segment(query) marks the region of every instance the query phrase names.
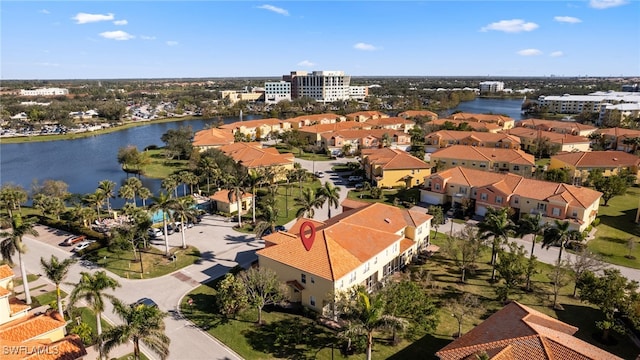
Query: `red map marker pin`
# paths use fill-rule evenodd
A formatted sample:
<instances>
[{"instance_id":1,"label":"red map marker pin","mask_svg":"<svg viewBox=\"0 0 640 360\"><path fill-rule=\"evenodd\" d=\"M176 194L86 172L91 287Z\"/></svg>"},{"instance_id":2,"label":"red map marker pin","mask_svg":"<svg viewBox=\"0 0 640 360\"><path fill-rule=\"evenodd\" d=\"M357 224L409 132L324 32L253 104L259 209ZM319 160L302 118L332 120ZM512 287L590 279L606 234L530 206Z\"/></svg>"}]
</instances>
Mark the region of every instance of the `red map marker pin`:
<instances>
[{"instance_id":1,"label":"red map marker pin","mask_svg":"<svg viewBox=\"0 0 640 360\"><path fill-rule=\"evenodd\" d=\"M311 248L315 239L316 232L315 227L313 223L309 221L304 221L306 222L303 222L300 228L300 237L302 241L303 245L308 252ZM306 234L306 228L309 228L310 231L309 234Z\"/></svg>"}]
</instances>

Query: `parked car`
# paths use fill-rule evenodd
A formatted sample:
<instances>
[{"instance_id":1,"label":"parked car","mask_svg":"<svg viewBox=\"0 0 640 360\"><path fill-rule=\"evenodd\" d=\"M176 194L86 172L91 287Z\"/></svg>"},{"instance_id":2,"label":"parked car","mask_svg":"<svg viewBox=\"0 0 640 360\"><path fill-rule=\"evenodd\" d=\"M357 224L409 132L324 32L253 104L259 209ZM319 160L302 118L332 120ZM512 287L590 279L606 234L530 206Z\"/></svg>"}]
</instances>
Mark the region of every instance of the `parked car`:
<instances>
[{"instance_id":1,"label":"parked car","mask_svg":"<svg viewBox=\"0 0 640 360\"><path fill-rule=\"evenodd\" d=\"M363 177L361 176L357 176L351 175L353 176L349 176L348 179L349 182L361 182L363 181Z\"/></svg>"},{"instance_id":2,"label":"parked car","mask_svg":"<svg viewBox=\"0 0 640 360\"><path fill-rule=\"evenodd\" d=\"M176 232L178 232L182 231L183 226L181 222L176 222L173 224L173 228L174 228ZM187 228L191 228L195 225L193 223L189 222L187 222L186 226Z\"/></svg>"},{"instance_id":3,"label":"parked car","mask_svg":"<svg viewBox=\"0 0 640 360\"><path fill-rule=\"evenodd\" d=\"M324 177L324 173L320 171L316 171L315 174L316 177L318 178L322 178Z\"/></svg>"},{"instance_id":4,"label":"parked car","mask_svg":"<svg viewBox=\"0 0 640 360\"><path fill-rule=\"evenodd\" d=\"M59 244L62 246L71 246L75 244L77 244L85 240L86 240L86 236L82 235L78 236L74 236L70 237L62 242L62 243Z\"/></svg>"},{"instance_id":5,"label":"parked car","mask_svg":"<svg viewBox=\"0 0 640 360\"><path fill-rule=\"evenodd\" d=\"M172 225L171 224L167 224L167 235L169 235L173 234L175 230L174 229ZM164 227L160 229L163 234L164 234Z\"/></svg>"},{"instance_id":6,"label":"parked car","mask_svg":"<svg viewBox=\"0 0 640 360\"><path fill-rule=\"evenodd\" d=\"M355 185L355 189L358 190L362 190L364 187L364 183L360 182L362 183L358 183Z\"/></svg>"},{"instance_id":7,"label":"parked car","mask_svg":"<svg viewBox=\"0 0 640 360\"><path fill-rule=\"evenodd\" d=\"M90 246L91 244L95 242L96 241L87 240L79 243L71 250L74 252L78 252L84 250Z\"/></svg>"},{"instance_id":8,"label":"parked car","mask_svg":"<svg viewBox=\"0 0 640 360\"><path fill-rule=\"evenodd\" d=\"M157 308L158 306L152 299L148 298L145 297L138 300L134 303L130 305L133 307L144 306L152 307L156 307Z\"/></svg>"},{"instance_id":9,"label":"parked car","mask_svg":"<svg viewBox=\"0 0 640 360\"><path fill-rule=\"evenodd\" d=\"M147 232L150 238L157 238L161 236L163 234L161 229L157 228L149 228Z\"/></svg>"}]
</instances>

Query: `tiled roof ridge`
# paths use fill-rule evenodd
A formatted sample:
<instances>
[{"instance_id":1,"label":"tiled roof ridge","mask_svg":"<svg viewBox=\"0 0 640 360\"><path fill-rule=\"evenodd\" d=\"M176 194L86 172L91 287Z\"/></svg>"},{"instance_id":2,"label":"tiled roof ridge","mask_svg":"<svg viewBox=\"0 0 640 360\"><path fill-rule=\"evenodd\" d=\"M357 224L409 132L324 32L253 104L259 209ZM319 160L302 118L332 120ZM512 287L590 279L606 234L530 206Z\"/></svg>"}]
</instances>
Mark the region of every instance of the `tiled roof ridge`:
<instances>
[{"instance_id":1,"label":"tiled roof ridge","mask_svg":"<svg viewBox=\"0 0 640 360\"><path fill-rule=\"evenodd\" d=\"M458 167L459 170L461 174L467 183L468 186L472 186L472 184L468 177L467 176L466 172L463 167ZM444 187L444 184L443 185Z\"/></svg>"},{"instance_id":2,"label":"tiled roof ridge","mask_svg":"<svg viewBox=\"0 0 640 360\"><path fill-rule=\"evenodd\" d=\"M331 256L331 252L329 249L329 239L325 231L319 231L322 235L323 240L325 243L325 249L328 261L328 264L331 280L336 280L336 278L333 266L333 261ZM332 239L330 240L337 246L341 246Z\"/></svg>"},{"instance_id":3,"label":"tiled roof ridge","mask_svg":"<svg viewBox=\"0 0 640 360\"><path fill-rule=\"evenodd\" d=\"M471 345L449 349L444 351L438 351L436 354L443 352L461 352L467 354L470 350L471 352L466 356L474 354L478 351L488 349L502 347L502 348L507 346L514 342L514 340L519 339L529 339L536 338L540 340L541 336L537 333L535 334L503 339L498 340L489 342L479 343Z\"/></svg>"}]
</instances>

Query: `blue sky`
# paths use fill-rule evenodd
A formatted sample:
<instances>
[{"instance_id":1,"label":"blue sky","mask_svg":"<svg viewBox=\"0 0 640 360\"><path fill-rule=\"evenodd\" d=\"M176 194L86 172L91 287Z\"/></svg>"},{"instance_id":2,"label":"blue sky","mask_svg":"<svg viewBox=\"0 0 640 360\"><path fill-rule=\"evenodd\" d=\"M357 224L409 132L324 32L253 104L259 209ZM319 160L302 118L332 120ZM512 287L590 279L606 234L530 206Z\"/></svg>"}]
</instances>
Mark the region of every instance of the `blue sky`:
<instances>
[{"instance_id":1,"label":"blue sky","mask_svg":"<svg viewBox=\"0 0 640 360\"><path fill-rule=\"evenodd\" d=\"M219 1L3 1L0 6L1 26L1 79L84 79L264 76L276 77L294 70L342 70L353 76L640 76L640 2L635 0L533 1L288 1L281 2Z\"/></svg>"}]
</instances>

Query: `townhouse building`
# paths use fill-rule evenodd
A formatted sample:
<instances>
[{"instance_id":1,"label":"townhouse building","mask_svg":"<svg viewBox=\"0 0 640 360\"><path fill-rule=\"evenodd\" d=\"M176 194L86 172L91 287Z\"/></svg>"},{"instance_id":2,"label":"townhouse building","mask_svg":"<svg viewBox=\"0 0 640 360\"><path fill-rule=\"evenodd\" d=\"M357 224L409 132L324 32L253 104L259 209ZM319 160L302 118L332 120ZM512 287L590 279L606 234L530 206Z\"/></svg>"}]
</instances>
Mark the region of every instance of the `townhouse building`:
<instances>
[{"instance_id":1,"label":"townhouse building","mask_svg":"<svg viewBox=\"0 0 640 360\"><path fill-rule=\"evenodd\" d=\"M274 148L263 148L261 144L256 142L250 143L239 142L221 146L219 149L236 162L239 163L248 170L252 170L260 172L271 170L275 173L274 181L282 181L286 180L286 172L294 168L294 155L290 153L285 153L281 154Z\"/></svg>"},{"instance_id":2,"label":"townhouse building","mask_svg":"<svg viewBox=\"0 0 640 360\"><path fill-rule=\"evenodd\" d=\"M291 124L288 127L292 129L299 129L305 126L309 126L317 124L332 124L337 122L346 121L346 117L342 115L339 115L331 113L326 113L324 114L314 114L304 115L284 120L282 120L283 123L287 123Z\"/></svg>"},{"instance_id":3,"label":"townhouse building","mask_svg":"<svg viewBox=\"0 0 640 360\"><path fill-rule=\"evenodd\" d=\"M583 231L592 223L598 212L600 200L602 193L588 188L561 183L557 183L531 179L516 174L488 172L459 166L433 174L426 178L421 193L421 202L433 204L449 204L453 207L461 205L464 198L471 202L475 215L484 216L489 208L500 208L511 207L515 212L514 216L518 219L524 214L541 214L544 222L553 226L554 220L569 221L571 229Z\"/></svg>"},{"instance_id":4,"label":"townhouse building","mask_svg":"<svg viewBox=\"0 0 640 360\"><path fill-rule=\"evenodd\" d=\"M456 113L449 116L448 119L455 120L459 120L464 121L468 123L490 123L495 124L499 126L504 130L513 128L515 125L515 120L507 116L500 115L494 114L481 114L469 113L459 112L461 113Z\"/></svg>"},{"instance_id":5,"label":"townhouse building","mask_svg":"<svg viewBox=\"0 0 640 360\"><path fill-rule=\"evenodd\" d=\"M365 121L367 124L371 125L372 128L377 129L381 128L386 129L399 131L407 133L415 126L415 122L399 117L388 117L384 118L369 119Z\"/></svg>"},{"instance_id":6,"label":"townhouse building","mask_svg":"<svg viewBox=\"0 0 640 360\"><path fill-rule=\"evenodd\" d=\"M255 140L266 139L277 135L284 131L291 129L291 124L282 121L282 120L275 118L270 118L266 119L262 119L242 121L225 124L218 128L229 131L234 134L238 131L240 133L250 140Z\"/></svg>"},{"instance_id":7,"label":"townhouse building","mask_svg":"<svg viewBox=\"0 0 640 360\"><path fill-rule=\"evenodd\" d=\"M353 113L346 114L347 121L365 122L369 120L373 120L385 118L389 118L389 115L378 111L361 111Z\"/></svg>"},{"instance_id":8,"label":"townhouse building","mask_svg":"<svg viewBox=\"0 0 640 360\"><path fill-rule=\"evenodd\" d=\"M238 200L235 193L225 189L219 190L209 197L212 204L213 210L228 214L233 214L239 211L244 214L250 209L252 208L254 199L252 193L245 193L241 195L240 206L238 206Z\"/></svg>"},{"instance_id":9,"label":"townhouse building","mask_svg":"<svg viewBox=\"0 0 640 360\"><path fill-rule=\"evenodd\" d=\"M72 360L81 359L87 355L85 347L77 335L67 335L66 330L67 321L56 311L50 309L45 312L34 313L28 311L32 308L13 296L14 280L13 270L7 265L0 265L0 344L2 348L2 359L10 360L27 359L52 360L67 359Z\"/></svg>"},{"instance_id":10,"label":"townhouse building","mask_svg":"<svg viewBox=\"0 0 640 360\"><path fill-rule=\"evenodd\" d=\"M435 164L439 171L443 169L447 169L459 166L485 171L500 172L509 172L526 177L531 177L535 167L535 160L533 155L525 153L521 150L497 148L488 148L472 146L458 145L454 145L450 147L440 149L431 154L431 164Z\"/></svg>"},{"instance_id":11,"label":"townhouse building","mask_svg":"<svg viewBox=\"0 0 640 360\"><path fill-rule=\"evenodd\" d=\"M597 129L596 134L602 135L602 139L605 149L611 149L629 152L636 151L638 150L638 146L630 143L630 140L636 138L640 138L640 130L615 127L616 128L607 128Z\"/></svg>"},{"instance_id":12,"label":"townhouse building","mask_svg":"<svg viewBox=\"0 0 640 360\"><path fill-rule=\"evenodd\" d=\"M443 129L452 128L457 128L463 126L474 131L480 132L484 132L497 133L503 130L503 127L499 125L494 123L474 122L469 122L464 120L444 119L437 119L429 122L428 124L431 129L435 131Z\"/></svg>"},{"instance_id":13,"label":"townhouse building","mask_svg":"<svg viewBox=\"0 0 640 360\"><path fill-rule=\"evenodd\" d=\"M230 144L234 142L234 136L232 132L228 130L215 128L210 128L199 131L194 134L194 138L192 142L193 147L201 152L205 151L212 148L218 148L222 146Z\"/></svg>"},{"instance_id":14,"label":"townhouse building","mask_svg":"<svg viewBox=\"0 0 640 360\"><path fill-rule=\"evenodd\" d=\"M518 137L504 133L496 133L473 131L463 131L441 130L425 135L425 152L431 153L439 149L456 145L474 146L491 148L520 149L521 143Z\"/></svg>"},{"instance_id":15,"label":"townhouse building","mask_svg":"<svg viewBox=\"0 0 640 360\"><path fill-rule=\"evenodd\" d=\"M591 142L587 137L580 136L563 133L539 130L523 127L518 127L505 131L506 133L520 138L522 150L533 152L535 150L539 139L548 138L550 143L556 147L558 151L564 152L579 151L589 151Z\"/></svg>"},{"instance_id":16,"label":"townhouse building","mask_svg":"<svg viewBox=\"0 0 640 360\"><path fill-rule=\"evenodd\" d=\"M419 185L424 181L424 177L431 174L431 166L422 160L413 156L402 150L387 148L381 148L379 149L365 149L361 151L361 156L366 178L375 186L382 188L390 188L399 186L409 188Z\"/></svg>"},{"instance_id":17,"label":"townhouse building","mask_svg":"<svg viewBox=\"0 0 640 360\"><path fill-rule=\"evenodd\" d=\"M577 152L558 154L551 157L549 169L564 169L568 170L573 179L573 183L577 185L582 185L592 171L598 169L603 171L603 176L607 177L613 175L618 175L623 171L627 171L636 176L636 184L638 181L638 176L640 176L640 157L621 151L591 151L589 152Z\"/></svg>"},{"instance_id":18,"label":"townhouse building","mask_svg":"<svg viewBox=\"0 0 640 360\"><path fill-rule=\"evenodd\" d=\"M435 120L438 118L438 114L435 113L427 110L410 110L399 113L398 116L399 117L407 119L411 119L417 117L423 117L429 120Z\"/></svg>"},{"instance_id":19,"label":"townhouse building","mask_svg":"<svg viewBox=\"0 0 640 360\"><path fill-rule=\"evenodd\" d=\"M321 145L322 135L329 133L335 133L341 130L356 129L371 129L371 125L364 123L357 122L353 121L347 121L343 122L339 122L326 124L316 124L300 127L298 130L303 137L307 139L310 144Z\"/></svg>"},{"instance_id":20,"label":"townhouse building","mask_svg":"<svg viewBox=\"0 0 640 360\"><path fill-rule=\"evenodd\" d=\"M523 127L536 130L540 130L550 132L555 132L565 134L569 134L578 136L587 137L599 128L593 126L569 121L546 120L540 119L525 119L517 122L517 127Z\"/></svg>"},{"instance_id":21,"label":"townhouse building","mask_svg":"<svg viewBox=\"0 0 640 360\"><path fill-rule=\"evenodd\" d=\"M364 149L384 147L391 147L405 149L410 147L411 141L410 135L400 131L389 130L385 129L348 129L332 132L326 132L321 134L320 145L324 150L334 155L336 155L348 149L347 153L351 154Z\"/></svg>"},{"instance_id":22,"label":"townhouse building","mask_svg":"<svg viewBox=\"0 0 640 360\"><path fill-rule=\"evenodd\" d=\"M334 308L335 294L363 284L368 290L375 289L383 280L404 267L422 249L428 247L432 216L421 212L404 209L380 203L364 203L359 207L355 207L325 221L301 218L288 231L274 233L264 237L265 247L257 251L259 266L273 270L280 281L287 284L291 301L326 316L335 316ZM310 236L314 239L308 251L302 243L302 236Z\"/></svg>"}]
</instances>

